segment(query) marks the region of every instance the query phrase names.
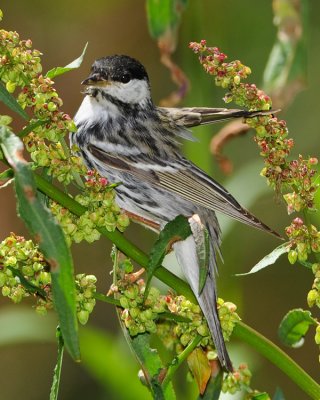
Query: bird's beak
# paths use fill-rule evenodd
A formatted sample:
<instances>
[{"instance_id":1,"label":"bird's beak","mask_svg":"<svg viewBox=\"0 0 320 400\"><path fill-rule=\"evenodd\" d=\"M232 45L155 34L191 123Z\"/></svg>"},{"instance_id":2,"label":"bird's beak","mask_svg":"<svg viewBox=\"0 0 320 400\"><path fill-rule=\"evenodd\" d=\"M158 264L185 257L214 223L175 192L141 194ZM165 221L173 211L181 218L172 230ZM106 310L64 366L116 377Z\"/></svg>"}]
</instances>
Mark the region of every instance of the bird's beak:
<instances>
[{"instance_id":1,"label":"bird's beak","mask_svg":"<svg viewBox=\"0 0 320 400\"><path fill-rule=\"evenodd\" d=\"M110 85L110 81L104 78L99 74L95 74L97 73L91 75L80 83L83 85L86 86L105 86Z\"/></svg>"}]
</instances>

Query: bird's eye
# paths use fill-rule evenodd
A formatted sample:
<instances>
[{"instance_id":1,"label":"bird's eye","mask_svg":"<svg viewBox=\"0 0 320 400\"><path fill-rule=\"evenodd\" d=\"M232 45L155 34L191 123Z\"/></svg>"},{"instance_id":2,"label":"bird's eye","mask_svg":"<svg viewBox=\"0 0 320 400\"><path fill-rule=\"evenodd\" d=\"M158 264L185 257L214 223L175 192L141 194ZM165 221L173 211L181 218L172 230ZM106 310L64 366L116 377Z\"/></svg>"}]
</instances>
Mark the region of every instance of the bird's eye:
<instances>
[{"instance_id":1,"label":"bird's eye","mask_svg":"<svg viewBox=\"0 0 320 400\"><path fill-rule=\"evenodd\" d=\"M120 77L120 82L124 83L128 83L131 79L130 75L128 74L122 74Z\"/></svg>"}]
</instances>

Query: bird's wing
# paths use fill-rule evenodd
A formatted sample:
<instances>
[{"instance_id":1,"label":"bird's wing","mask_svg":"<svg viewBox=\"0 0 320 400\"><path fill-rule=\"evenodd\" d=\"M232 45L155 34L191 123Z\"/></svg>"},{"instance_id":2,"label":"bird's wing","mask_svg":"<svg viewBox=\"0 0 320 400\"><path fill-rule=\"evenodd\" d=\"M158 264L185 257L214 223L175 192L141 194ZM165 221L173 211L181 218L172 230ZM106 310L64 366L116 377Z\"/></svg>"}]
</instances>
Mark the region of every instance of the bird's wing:
<instances>
[{"instance_id":1,"label":"bird's wing","mask_svg":"<svg viewBox=\"0 0 320 400\"><path fill-rule=\"evenodd\" d=\"M238 109L216 108L197 107L189 108L173 108L157 107L158 114L163 116L164 118L174 122L180 127L190 128L201 125L210 124L236 118L250 118L263 115L271 115L279 110L259 111L250 111Z\"/></svg>"},{"instance_id":2,"label":"bird's wing","mask_svg":"<svg viewBox=\"0 0 320 400\"><path fill-rule=\"evenodd\" d=\"M241 222L280 237L278 234L241 206L230 193L196 166L189 161L183 158L177 159L174 162L162 167L154 161L149 163L141 162L137 163L124 156L119 155L115 156L94 145L90 144L88 149L98 162L115 169L123 171L128 173L143 181L146 181L153 185L178 195L194 204L225 214Z\"/></svg>"}]
</instances>

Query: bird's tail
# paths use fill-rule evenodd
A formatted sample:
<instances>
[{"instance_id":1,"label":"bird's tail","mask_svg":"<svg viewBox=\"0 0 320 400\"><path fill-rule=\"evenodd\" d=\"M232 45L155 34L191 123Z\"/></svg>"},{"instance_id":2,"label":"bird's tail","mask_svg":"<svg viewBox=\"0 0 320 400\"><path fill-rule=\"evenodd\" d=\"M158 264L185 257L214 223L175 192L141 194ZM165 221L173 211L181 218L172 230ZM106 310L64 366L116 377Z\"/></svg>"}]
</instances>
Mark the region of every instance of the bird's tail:
<instances>
[{"instance_id":1,"label":"bird's tail","mask_svg":"<svg viewBox=\"0 0 320 400\"><path fill-rule=\"evenodd\" d=\"M231 361L225 345L217 309L216 294L216 288L213 274L213 270L208 276L204 288L199 296L199 266L196 248L196 244L193 235L190 235L186 240L177 242L174 245L174 249L179 263L183 269L184 274L192 290L207 321L216 349L220 362L223 368L228 371L232 371L233 369Z\"/></svg>"}]
</instances>

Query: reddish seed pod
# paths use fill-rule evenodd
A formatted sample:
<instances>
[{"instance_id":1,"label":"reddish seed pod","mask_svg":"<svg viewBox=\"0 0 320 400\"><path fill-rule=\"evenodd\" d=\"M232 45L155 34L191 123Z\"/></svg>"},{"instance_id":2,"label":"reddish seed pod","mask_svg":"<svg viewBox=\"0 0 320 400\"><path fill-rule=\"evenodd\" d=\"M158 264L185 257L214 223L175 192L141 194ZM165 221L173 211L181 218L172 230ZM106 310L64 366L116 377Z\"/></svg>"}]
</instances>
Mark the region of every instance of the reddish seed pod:
<instances>
[{"instance_id":1,"label":"reddish seed pod","mask_svg":"<svg viewBox=\"0 0 320 400\"><path fill-rule=\"evenodd\" d=\"M309 163L312 165L317 165L318 163L318 159L316 157L313 157L309 158Z\"/></svg>"},{"instance_id":2,"label":"reddish seed pod","mask_svg":"<svg viewBox=\"0 0 320 400\"><path fill-rule=\"evenodd\" d=\"M102 186L106 186L108 184L108 180L105 178L100 178L99 181Z\"/></svg>"},{"instance_id":3,"label":"reddish seed pod","mask_svg":"<svg viewBox=\"0 0 320 400\"><path fill-rule=\"evenodd\" d=\"M294 219L293 222L296 226L302 226L304 223L302 219L298 217Z\"/></svg>"}]
</instances>

